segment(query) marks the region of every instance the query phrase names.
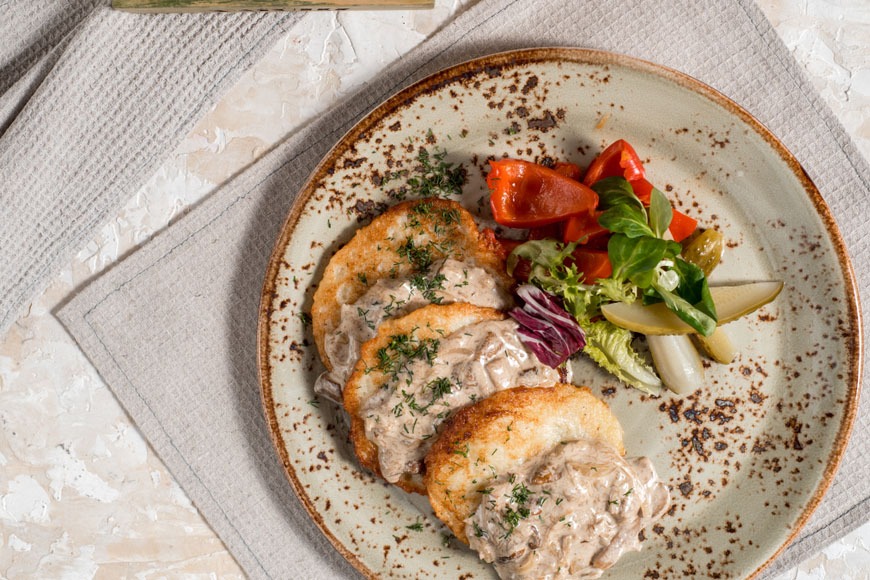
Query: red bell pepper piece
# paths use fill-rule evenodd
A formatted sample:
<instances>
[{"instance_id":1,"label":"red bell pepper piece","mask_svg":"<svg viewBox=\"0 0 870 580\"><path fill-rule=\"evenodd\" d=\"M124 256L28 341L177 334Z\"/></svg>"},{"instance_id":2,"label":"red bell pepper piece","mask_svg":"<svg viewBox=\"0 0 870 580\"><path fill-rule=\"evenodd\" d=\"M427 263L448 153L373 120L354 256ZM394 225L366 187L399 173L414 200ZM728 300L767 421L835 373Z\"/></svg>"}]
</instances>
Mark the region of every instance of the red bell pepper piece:
<instances>
[{"instance_id":1,"label":"red bell pepper piece","mask_svg":"<svg viewBox=\"0 0 870 580\"><path fill-rule=\"evenodd\" d=\"M572 259L578 270L584 274L584 278L583 282L586 284L593 284L597 279L609 277L612 273L612 266L606 250L591 250L583 248L576 248L572 254Z\"/></svg>"},{"instance_id":2,"label":"red bell pepper piece","mask_svg":"<svg viewBox=\"0 0 870 580\"><path fill-rule=\"evenodd\" d=\"M576 181L581 181L582 171L578 165L568 162L556 162L553 168L556 172Z\"/></svg>"},{"instance_id":3,"label":"red bell pepper piece","mask_svg":"<svg viewBox=\"0 0 870 580\"><path fill-rule=\"evenodd\" d=\"M524 243L521 241L498 237L493 229L489 228L484 228L482 232L484 243L494 252L499 256L502 261L506 261L511 252L518 246Z\"/></svg>"},{"instance_id":4,"label":"red bell pepper piece","mask_svg":"<svg viewBox=\"0 0 870 580\"><path fill-rule=\"evenodd\" d=\"M639 157L630 144L623 140L618 140L609 146L591 163L584 176L583 183L590 186L599 180L608 177L621 176L628 180L635 194L646 207L650 204L652 190L654 186L645 179L645 170ZM697 221L673 208L672 219L669 230L675 241L681 241L691 234L697 227Z\"/></svg>"},{"instance_id":5,"label":"red bell pepper piece","mask_svg":"<svg viewBox=\"0 0 870 580\"><path fill-rule=\"evenodd\" d=\"M623 140L618 140L613 143L594 159L588 168L582 182L588 186L606 177L622 176L630 182L645 178L645 170L639 157L630 144Z\"/></svg>"},{"instance_id":6,"label":"red bell pepper piece","mask_svg":"<svg viewBox=\"0 0 870 580\"><path fill-rule=\"evenodd\" d=\"M544 226L531 228L529 229L527 239L530 240L539 240L551 238L559 239L561 230L559 222Z\"/></svg>"},{"instance_id":7,"label":"red bell pepper piece","mask_svg":"<svg viewBox=\"0 0 870 580\"><path fill-rule=\"evenodd\" d=\"M484 228L482 232L484 241L505 263L515 248L525 242L521 241L498 237L492 228ZM514 279L522 282L526 282L531 271L531 264L528 260L520 258L517 263L514 269L513 274Z\"/></svg>"},{"instance_id":8,"label":"red bell pepper piece","mask_svg":"<svg viewBox=\"0 0 870 580\"><path fill-rule=\"evenodd\" d=\"M570 218L565 222L562 234L562 239L564 243L577 242L585 245L592 239L602 235L606 235L610 232L598 223L598 218L602 212L594 212L590 214L582 214Z\"/></svg>"},{"instance_id":9,"label":"red bell pepper piece","mask_svg":"<svg viewBox=\"0 0 870 580\"><path fill-rule=\"evenodd\" d=\"M638 198L645 206L649 206L651 200L651 196L654 186L644 178L629 182L635 194Z\"/></svg>"},{"instance_id":10,"label":"red bell pepper piece","mask_svg":"<svg viewBox=\"0 0 870 580\"><path fill-rule=\"evenodd\" d=\"M598 203L598 196L592 189L553 170L536 164L519 160L505 159L490 162L491 170L487 178L487 184L491 191L490 203L495 220L502 225L521 228L538 227L562 221L571 216L592 211Z\"/></svg>"},{"instance_id":11,"label":"red bell pepper piece","mask_svg":"<svg viewBox=\"0 0 870 580\"><path fill-rule=\"evenodd\" d=\"M680 242L694 232L698 224L697 220L675 209L672 210L672 218L669 229L674 241Z\"/></svg>"}]
</instances>

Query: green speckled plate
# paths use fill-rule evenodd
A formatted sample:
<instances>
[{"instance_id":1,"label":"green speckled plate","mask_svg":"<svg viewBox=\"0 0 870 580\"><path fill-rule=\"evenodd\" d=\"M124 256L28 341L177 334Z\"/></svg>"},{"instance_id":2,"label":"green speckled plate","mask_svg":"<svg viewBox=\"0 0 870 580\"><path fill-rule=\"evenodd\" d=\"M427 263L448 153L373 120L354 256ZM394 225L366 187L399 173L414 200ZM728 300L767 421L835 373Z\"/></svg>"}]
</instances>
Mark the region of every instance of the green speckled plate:
<instances>
[{"instance_id":1,"label":"green speckled plate","mask_svg":"<svg viewBox=\"0 0 870 580\"><path fill-rule=\"evenodd\" d=\"M629 455L649 455L672 490L673 510L647 534L643 552L626 555L605 578L753 577L792 540L822 498L843 453L856 410L861 360L860 317L852 273L841 237L818 191L781 143L745 111L710 88L683 74L624 56L577 49L537 49L490 56L453 67L413 85L382 104L347 134L323 161L297 199L274 251L263 292L259 348L263 401L276 447L292 486L314 520L341 553L367 577L432 578L493 578L495 573L474 554L445 536L423 497L413 497L360 471L346 442L342 416L329 402L314 399L313 383L321 368L304 316L322 270L332 253L378 210L393 202L382 180L396 169L413 166L420 147L447 150L447 160L465 165L470 178L461 202L487 224L486 160L491 157L512 156L536 161L568 159L583 165L614 139L626 138L646 161L648 177L684 211L724 233L729 246L712 282L783 279L786 288L775 302L727 327L741 353L731 365L710 365L705 386L689 396L652 399L621 385L589 364L576 377L609 402L624 427Z\"/></svg>"}]
</instances>

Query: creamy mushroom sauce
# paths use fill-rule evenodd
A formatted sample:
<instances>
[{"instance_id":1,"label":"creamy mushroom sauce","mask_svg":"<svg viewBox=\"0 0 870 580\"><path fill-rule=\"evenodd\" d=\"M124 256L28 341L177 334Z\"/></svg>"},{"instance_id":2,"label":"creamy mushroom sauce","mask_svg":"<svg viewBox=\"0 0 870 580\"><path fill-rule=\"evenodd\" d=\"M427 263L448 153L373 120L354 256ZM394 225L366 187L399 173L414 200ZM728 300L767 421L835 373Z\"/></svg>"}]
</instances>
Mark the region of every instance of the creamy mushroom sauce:
<instances>
[{"instance_id":1,"label":"creamy mushroom sauce","mask_svg":"<svg viewBox=\"0 0 870 580\"><path fill-rule=\"evenodd\" d=\"M432 263L428 272L407 278L383 278L374 283L355 303L342 305L340 321L335 331L324 338L324 350L333 367L332 372L321 375L315 384L315 392L340 403L342 390L359 357L361 344L375 336L377 328L384 319L401 316L431 303L444 304L464 302L503 310L513 304L509 292L498 283L497 279L483 269L451 258Z\"/></svg>"},{"instance_id":2,"label":"creamy mushroom sauce","mask_svg":"<svg viewBox=\"0 0 870 580\"><path fill-rule=\"evenodd\" d=\"M528 579L597 578L627 551L641 550L639 532L666 513L670 502L667 486L659 480L649 459L644 457L625 459L609 445L597 442L581 440L559 445L556 449L514 474L502 475L484 490L480 506L466 521L466 531L471 547L478 551L483 560L494 563L501 579Z\"/></svg>"},{"instance_id":3,"label":"creamy mushroom sauce","mask_svg":"<svg viewBox=\"0 0 870 580\"><path fill-rule=\"evenodd\" d=\"M396 482L404 473L420 473L423 458L432 445L437 427L453 412L498 391L519 386L535 386L552 385L560 380L560 372L543 364L523 346L516 333L517 323L510 319L474 323L426 345L427 353L397 364L400 369L376 395L365 402L360 414L364 419L366 435L379 448L379 464L382 475L388 482Z\"/></svg>"}]
</instances>

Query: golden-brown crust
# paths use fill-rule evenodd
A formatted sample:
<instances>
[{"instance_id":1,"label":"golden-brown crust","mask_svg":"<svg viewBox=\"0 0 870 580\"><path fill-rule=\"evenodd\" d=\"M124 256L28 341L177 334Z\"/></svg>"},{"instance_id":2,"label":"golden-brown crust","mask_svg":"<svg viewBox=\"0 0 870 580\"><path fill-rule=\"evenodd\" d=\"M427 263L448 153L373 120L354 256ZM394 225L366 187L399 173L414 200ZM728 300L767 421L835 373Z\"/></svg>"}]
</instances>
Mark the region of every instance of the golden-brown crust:
<instances>
[{"instance_id":1,"label":"golden-brown crust","mask_svg":"<svg viewBox=\"0 0 870 580\"><path fill-rule=\"evenodd\" d=\"M471 214L457 202L437 197L403 202L391 208L357 231L352 239L330 259L314 296L311 314L313 334L321 359L329 371L334 367L324 352L324 338L339 325L342 305L355 303L366 291L368 287L384 277L406 277L414 271L413 265L398 254L399 249L411 236L418 247L425 246L430 242L433 261L449 256L483 268L509 288L512 282L505 272L503 260L484 235L480 233Z\"/></svg>"},{"instance_id":2,"label":"golden-brown crust","mask_svg":"<svg viewBox=\"0 0 870 580\"><path fill-rule=\"evenodd\" d=\"M477 509L482 496L479 490L484 489L497 476L513 472L526 461L546 454L562 442L583 439L605 441L624 455L621 426L606 404L594 396L588 388L560 383L550 387L520 387L499 392L458 412L444 423L438 438L426 458L425 483L434 512L462 542L468 543L464 520Z\"/></svg>"},{"instance_id":3,"label":"golden-brown crust","mask_svg":"<svg viewBox=\"0 0 870 580\"><path fill-rule=\"evenodd\" d=\"M360 358L344 390L344 405L351 419L350 437L360 464L377 475L382 476L379 466L378 447L366 437L364 419L361 414L365 402L376 393L387 380L387 376L377 368L377 352L388 345L392 336L409 334L420 340L445 337L465 326L487 320L498 320L504 318L503 314L494 309L463 303L446 305L429 305L398 318L384 321L379 327L377 335L362 345ZM425 494L426 490L420 474L407 474L395 484L409 492Z\"/></svg>"}]
</instances>

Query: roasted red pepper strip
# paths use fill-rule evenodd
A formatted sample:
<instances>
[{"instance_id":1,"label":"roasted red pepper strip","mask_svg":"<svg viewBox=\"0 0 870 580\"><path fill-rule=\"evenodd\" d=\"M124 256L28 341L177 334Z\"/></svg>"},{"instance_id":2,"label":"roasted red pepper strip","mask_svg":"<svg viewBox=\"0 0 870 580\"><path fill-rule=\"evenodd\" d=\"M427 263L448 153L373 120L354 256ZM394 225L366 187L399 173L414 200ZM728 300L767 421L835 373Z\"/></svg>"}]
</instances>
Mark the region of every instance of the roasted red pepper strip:
<instances>
[{"instance_id":1,"label":"roasted red pepper strip","mask_svg":"<svg viewBox=\"0 0 870 580\"><path fill-rule=\"evenodd\" d=\"M482 233L484 243L504 261L506 261L511 252L518 246L524 242L499 237L493 229L489 228L483 228Z\"/></svg>"},{"instance_id":2,"label":"roasted red pepper strip","mask_svg":"<svg viewBox=\"0 0 870 580\"><path fill-rule=\"evenodd\" d=\"M598 203L598 196L592 189L553 170L536 164L519 160L506 159L490 162L491 170L487 178L487 184L491 190L491 206L494 218L501 225L522 228L537 227L562 221L571 216L592 211Z\"/></svg>"},{"instance_id":3,"label":"roasted red pepper strip","mask_svg":"<svg viewBox=\"0 0 870 580\"><path fill-rule=\"evenodd\" d=\"M583 248L576 248L572 254L573 262L576 266L578 271L584 273L584 284L593 284L597 279L609 277L612 273L612 266L606 250L591 250Z\"/></svg>"},{"instance_id":4,"label":"roasted red pepper strip","mask_svg":"<svg viewBox=\"0 0 870 580\"><path fill-rule=\"evenodd\" d=\"M556 172L576 181L581 181L582 171L578 165L568 162L556 162L553 168Z\"/></svg>"},{"instance_id":5,"label":"roasted red pepper strip","mask_svg":"<svg viewBox=\"0 0 870 580\"><path fill-rule=\"evenodd\" d=\"M623 140L618 140L613 143L594 159L588 168L582 182L588 186L606 177L621 176L631 182L645 178L645 172L642 162L630 144Z\"/></svg>"},{"instance_id":6,"label":"roasted red pepper strip","mask_svg":"<svg viewBox=\"0 0 870 580\"><path fill-rule=\"evenodd\" d=\"M591 163L584 176L583 183L590 186L599 180L608 177L621 176L628 180L635 194L645 206L649 206L653 185L645 179L645 170L640 159L630 144L623 140L618 140L609 146ZM674 240L679 242L689 236L697 227L697 221L673 208L671 224L669 230ZM567 228L564 240L568 241Z\"/></svg>"},{"instance_id":7,"label":"roasted red pepper strip","mask_svg":"<svg viewBox=\"0 0 870 580\"><path fill-rule=\"evenodd\" d=\"M590 214L583 214L569 218L565 223L562 234L562 239L564 243L573 242L577 242L585 245L592 239L602 235L606 235L610 232L598 223L598 218L602 212L594 212Z\"/></svg>"},{"instance_id":8,"label":"roasted red pepper strip","mask_svg":"<svg viewBox=\"0 0 870 580\"><path fill-rule=\"evenodd\" d=\"M680 242L693 233L697 227L698 223L695 219L674 209L672 211L672 218L669 229L674 241Z\"/></svg>"}]
</instances>

